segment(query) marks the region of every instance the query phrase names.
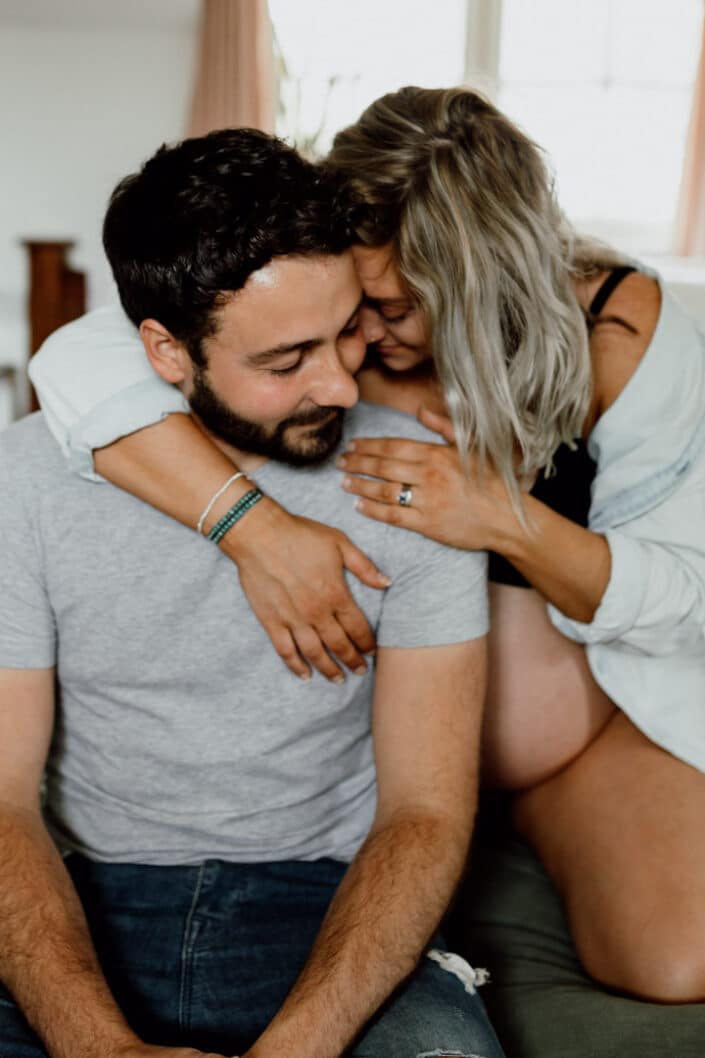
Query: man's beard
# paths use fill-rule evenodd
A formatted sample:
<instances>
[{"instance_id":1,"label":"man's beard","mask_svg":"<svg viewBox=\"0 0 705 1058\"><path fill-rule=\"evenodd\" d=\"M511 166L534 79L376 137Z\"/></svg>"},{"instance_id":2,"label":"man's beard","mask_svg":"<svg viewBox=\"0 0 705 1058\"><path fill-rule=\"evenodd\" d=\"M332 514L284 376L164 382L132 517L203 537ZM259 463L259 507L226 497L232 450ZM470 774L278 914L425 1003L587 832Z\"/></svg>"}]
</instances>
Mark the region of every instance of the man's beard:
<instances>
[{"instance_id":1,"label":"man's beard","mask_svg":"<svg viewBox=\"0 0 705 1058\"><path fill-rule=\"evenodd\" d=\"M324 462L340 444L345 410L339 407L320 408L286 418L270 431L263 426L241 417L222 401L206 381L204 369L195 366L193 376L193 390L189 397L191 408L206 428L220 439L239 450L298 467L315 465ZM288 440L287 435L291 427L311 426L309 430L297 434L295 440Z\"/></svg>"}]
</instances>

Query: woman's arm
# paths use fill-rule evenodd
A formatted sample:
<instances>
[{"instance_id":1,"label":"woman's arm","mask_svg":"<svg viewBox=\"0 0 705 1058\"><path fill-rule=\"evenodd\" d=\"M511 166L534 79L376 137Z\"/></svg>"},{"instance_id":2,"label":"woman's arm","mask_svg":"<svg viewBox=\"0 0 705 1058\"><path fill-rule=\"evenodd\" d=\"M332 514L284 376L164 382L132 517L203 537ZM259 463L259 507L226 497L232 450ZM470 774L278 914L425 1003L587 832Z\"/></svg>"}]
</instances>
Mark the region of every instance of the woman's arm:
<instances>
[{"instance_id":1,"label":"woman's arm","mask_svg":"<svg viewBox=\"0 0 705 1058\"><path fill-rule=\"evenodd\" d=\"M179 390L160 379L150 366L137 331L118 307L95 311L52 334L33 359L30 373L51 430L76 471L98 481L96 473L194 529L209 501L237 469L188 416L188 405ZM237 564L241 582L253 608L283 660L295 674L307 679L311 664L330 680L345 678L337 659L354 671L365 670L364 654L374 649L374 639L366 619L354 601L343 576L346 568L371 587L382 589L389 582L357 547L335 529L292 516L267 496L224 536L218 546ZM213 506L202 528L206 532L252 485L244 477L232 483Z\"/></svg>"},{"instance_id":2,"label":"woman's arm","mask_svg":"<svg viewBox=\"0 0 705 1058\"><path fill-rule=\"evenodd\" d=\"M702 485L678 497L679 544L670 543L667 524L662 535L654 524L646 540L616 529L599 534L575 524L532 497L525 497L526 526L516 517L500 479L489 471L481 484L476 474L465 475L454 447L388 439L357 440L341 462L346 474L343 488L359 496L360 510L368 517L414 531L454 547L494 551L509 559L548 602L553 623L566 635L584 644L619 640L639 651L657 655L697 646L705 637L705 545L701 528L705 522L705 489ZM397 501L401 482L412 485L412 506L402 507ZM664 509L661 513L666 522L675 516Z\"/></svg>"},{"instance_id":3,"label":"woman's arm","mask_svg":"<svg viewBox=\"0 0 705 1058\"><path fill-rule=\"evenodd\" d=\"M705 552L701 528L705 520L705 497L702 487L680 495L677 515L664 509L665 524L675 517L682 528L680 545L657 542L670 540L669 525L651 527L648 540L633 533L610 529L603 535L577 525L530 496L525 497L526 525L517 520L502 482L489 468L482 483L472 471L465 477L454 444L450 421L424 411L422 421L449 442L447 446L359 439L342 467L349 474L367 474L384 480L370 481L348 476L347 490L361 496L363 514L408 528L455 546L493 550L505 556L549 602L551 619L564 634L582 643L603 642L619 639L642 652L660 654L702 643L705 632ZM595 390L594 413L597 418L612 406L637 369L651 341L659 317L661 297L657 282L637 273L623 282L609 301L609 315L594 328L591 344ZM398 507L399 481L412 484L413 507Z\"/></svg>"},{"instance_id":4,"label":"woman's arm","mask_svg":"<svg viewBox=\"0 0 705 1058\"><path fill-rule=\"evenodd\" d=\"M342 487L358 496L357 509L369 517L412 530L450 546L470 550L492 550L509 559L546 598L576 620L589 621L596 610L607 585L610 573L609 546L604 538L570 522L530 496L525 497L526 524L519 520L501 478L488 466L482 479L471 457L469 474L465 473L455 446L389 439L366 439L353 441L338 464L346 473ZM423 421L451 439L453 430L447 419L424 411ZM401 506L398 500L402 482L412 488L411 505Z\"/></svg>"}]
</instances>

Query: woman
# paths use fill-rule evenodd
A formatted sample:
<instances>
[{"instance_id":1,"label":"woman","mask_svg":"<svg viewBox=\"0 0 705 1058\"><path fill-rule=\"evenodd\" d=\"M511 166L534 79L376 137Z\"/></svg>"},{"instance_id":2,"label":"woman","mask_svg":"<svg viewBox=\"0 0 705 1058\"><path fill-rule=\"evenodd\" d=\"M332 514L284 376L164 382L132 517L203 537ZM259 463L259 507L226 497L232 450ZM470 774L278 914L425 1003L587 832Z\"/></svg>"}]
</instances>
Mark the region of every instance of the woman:
<instances>
[{"instance_id":1,"label":"woman","mask_svg":"<svg viewBox=\"0 0 705 1058\"><path fill-rule=\"evenodd\" d=\"M471 91L406 89L378 101L336 139L329 162L348 177L364 205L355 258L367 298L364 328L378 355L359 377L363 397L416 413L450 443L444 446L386 440L359 441L343 460L344 488L360 497L362 513L460 547L493 551L491 678L484 747L488 781L513 791L514 821L541 856L563 896L580 956L589 972L608 987L671 1003L705 998L705 927L701 895L705 882L705 844L700 837L705 798L705 531L705 344L695 328L652 275L627 265L616 253L574 235L554 200L550 178L538 148L486 101ZM362 657L344 638L347 630L363 649L371 643L341 596L310 625L297 609L299 590L285 570L291 539L310 556L326 538L329 555L305 562L304 578L326 584L345 544L272 508L242 518L229 545L253 604L266 622L278 590L294 616L272 635L281 654L302 666L296 647L326 672L323 644L358 666ZM206 500L233 470L182 415L173 416L98 453L100 473L194 526ZM142 421L116 424L118 395L73 430L77 457L184 405L151 389ZM76 397L75 386L57 379L77 352L69 329L39 358L33 377L52 417ZM93 358L102 328L84 331ZM215 517L238 497L233 491L208 514ZM360 555L349 560L362 572Z\"/></svg>"}]
</instances>

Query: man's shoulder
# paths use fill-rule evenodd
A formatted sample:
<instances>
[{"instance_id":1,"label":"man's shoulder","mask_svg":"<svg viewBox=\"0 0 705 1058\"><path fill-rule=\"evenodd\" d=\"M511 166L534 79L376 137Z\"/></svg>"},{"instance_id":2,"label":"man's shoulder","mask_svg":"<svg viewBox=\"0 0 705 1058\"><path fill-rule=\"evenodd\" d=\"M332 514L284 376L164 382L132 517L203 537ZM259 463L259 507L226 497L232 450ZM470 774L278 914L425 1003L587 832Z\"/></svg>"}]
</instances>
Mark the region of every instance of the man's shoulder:
<instances>
[{"instance_id":1,"label":"man's shoulder","mask_svg":"<svg viewBox=\"0 0 705 1058\"><path fill-rule=\"evenodd\" d=\"M65 473L65 465L59 449L47 426L43 413L35 412L17 421L0 431L0 476L16 481L40 478L53 479L57 473Z\"/></svg>"},{"instance_id":2,"label":"man's shoulder","mask_svg":"<svg viewBox=\"0 0 705 1058\"><path fill-rule=\"evenodd\" d=\"M416 418L404 412L381 405L360 402L346 414L343 442L355 437L373 436L377 437L388 436L434 443L444 443L440 437L420 424Z\"/></svg>"}]
</instances>

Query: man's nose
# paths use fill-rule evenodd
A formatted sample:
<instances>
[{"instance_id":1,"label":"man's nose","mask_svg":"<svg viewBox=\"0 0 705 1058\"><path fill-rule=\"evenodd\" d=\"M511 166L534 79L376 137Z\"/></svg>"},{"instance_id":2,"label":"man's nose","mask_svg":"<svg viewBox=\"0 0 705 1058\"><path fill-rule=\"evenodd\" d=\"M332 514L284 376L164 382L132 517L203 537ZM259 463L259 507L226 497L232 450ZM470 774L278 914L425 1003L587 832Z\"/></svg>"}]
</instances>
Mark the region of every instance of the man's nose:
<instances>
[{"instance_id":1,"label":"man's nose","mask_svg":"<svg viewBox=\"0 0 705 1058\"><path fill-rule=\"evenodd\" d=\"M353 406L357 403L359 396L358 386L354 377L344 366L336 354L331 354L319 367L314 385L310 393L311 398L321 407L341 407L348 408Z\"/></svg>"},{"instance_id":2,"label":"man's nose","mask_svg":"<svg viewBox=\"0 0 705 1058\"><path fill-rule=\"evenodd\" d=\"M365 340L367 344L373 344L381 340L384 336L386 332L386 327L384 322L378 312L371 306L363 304L360 311L360 319L361 327Z\"/></svg>"}]
</instances>

